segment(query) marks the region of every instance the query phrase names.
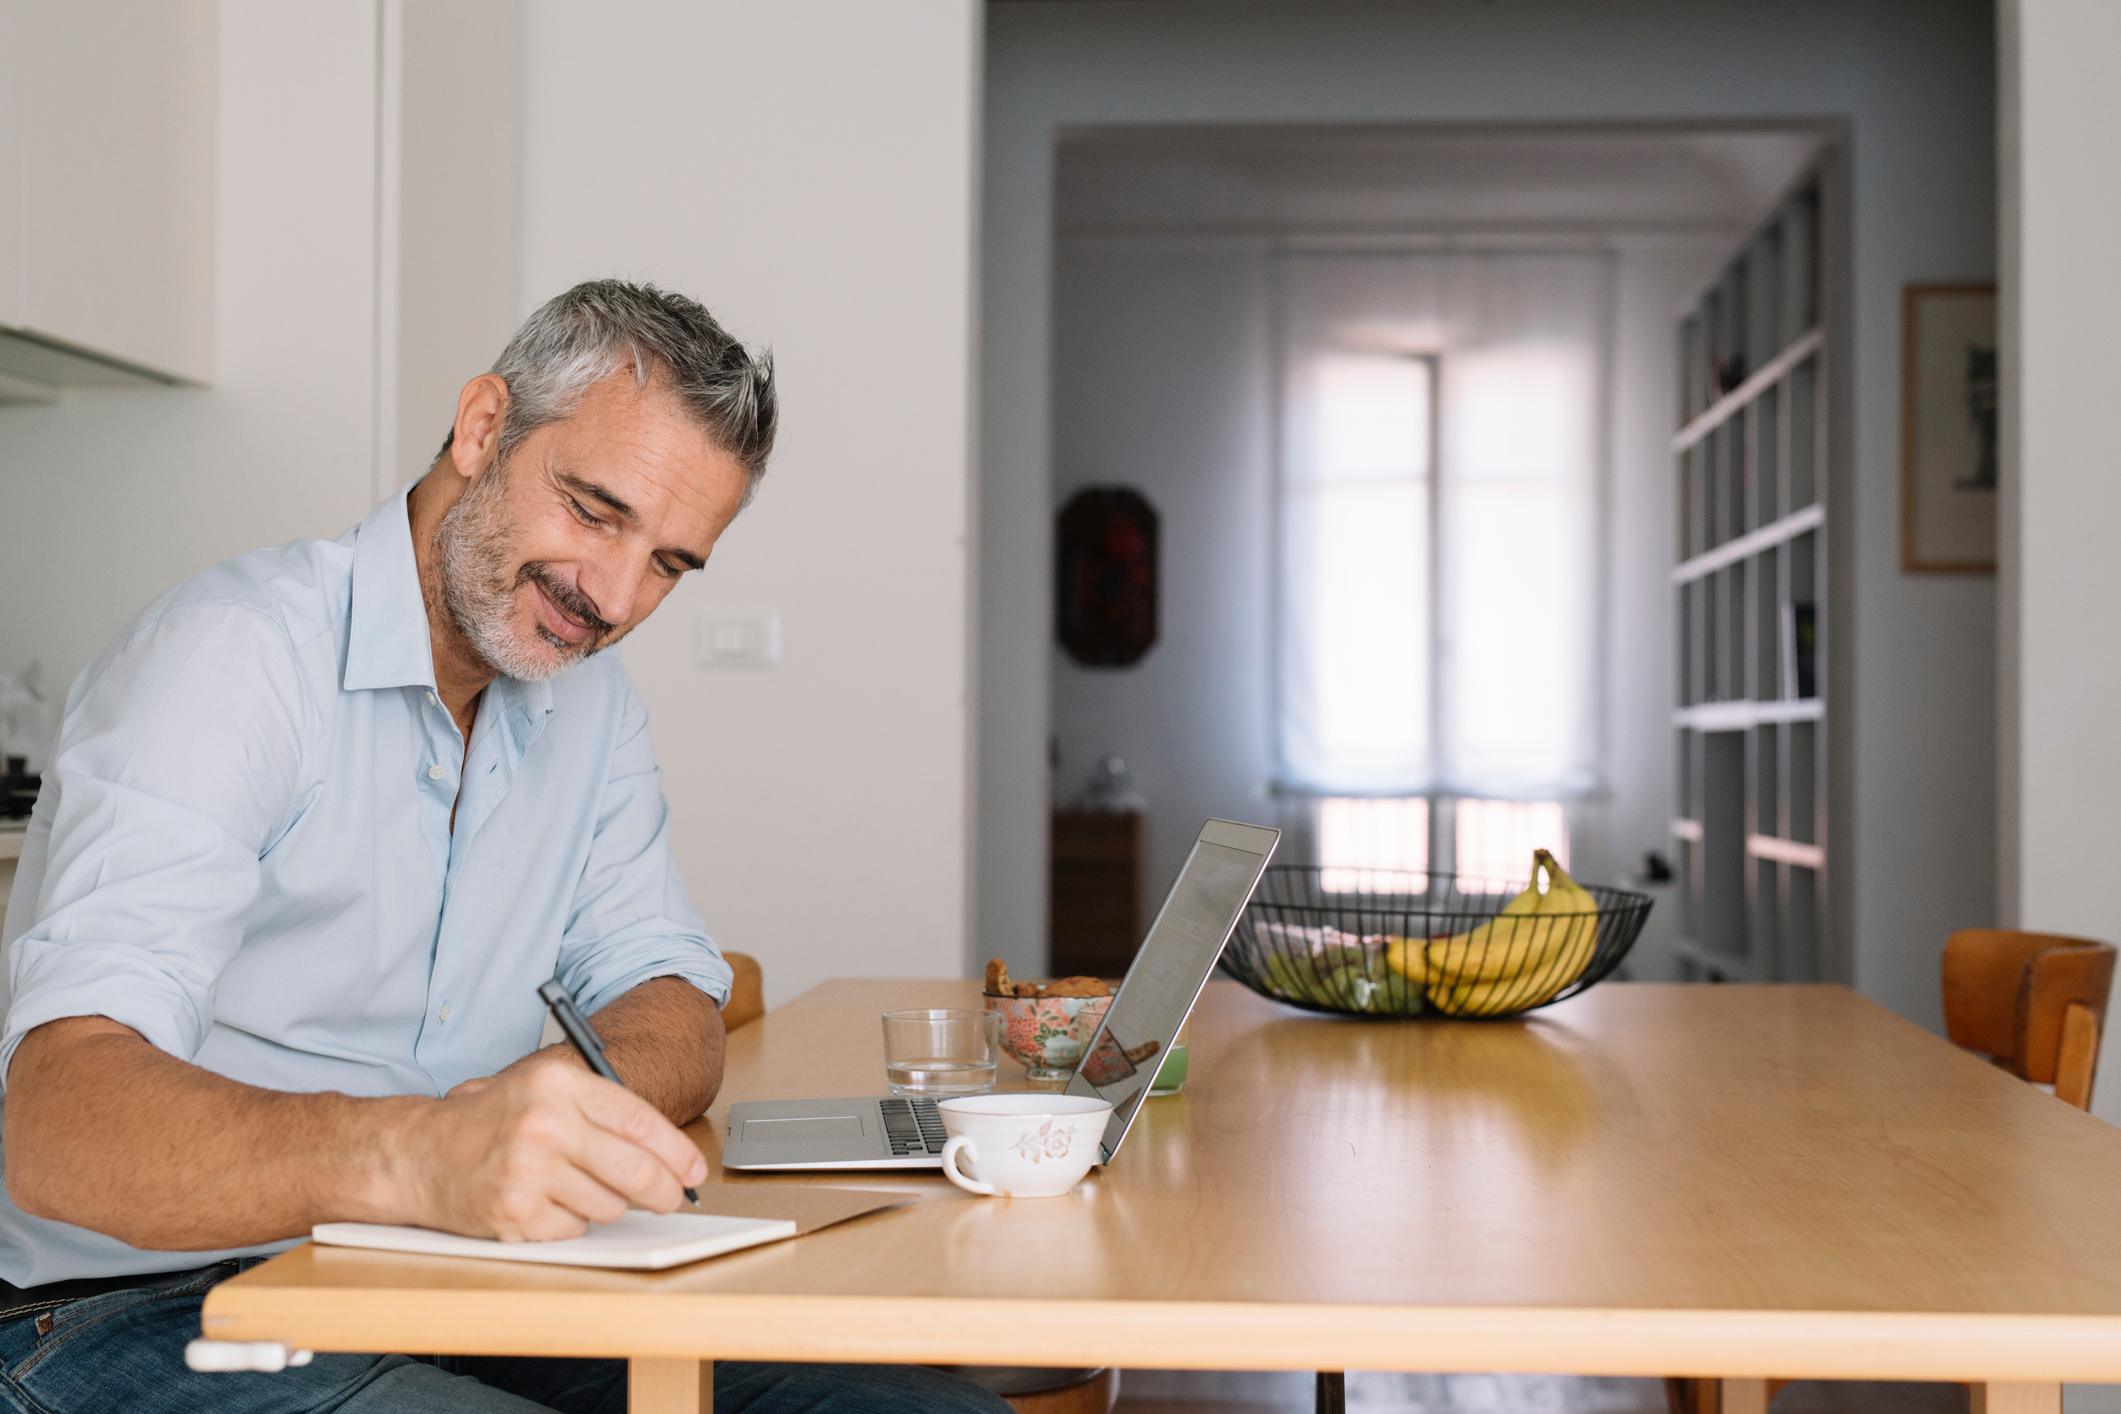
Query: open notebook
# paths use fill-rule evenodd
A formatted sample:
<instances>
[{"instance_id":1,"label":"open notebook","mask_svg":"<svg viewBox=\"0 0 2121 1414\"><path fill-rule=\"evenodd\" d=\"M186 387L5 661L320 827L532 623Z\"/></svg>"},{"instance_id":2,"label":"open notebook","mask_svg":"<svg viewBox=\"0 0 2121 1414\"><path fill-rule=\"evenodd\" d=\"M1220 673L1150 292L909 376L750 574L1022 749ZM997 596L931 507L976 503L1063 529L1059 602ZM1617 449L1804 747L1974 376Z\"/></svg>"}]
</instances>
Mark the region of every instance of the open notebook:
<instances>
[{"instance_id":1,"label":"open notebook","mask_svg":"<svg viewBox=\"0 0 2121 1414\"><path fill-rule=\"evenodd\" d=\"M359 1223L325 1223L313 1228L313 1239L321 1244L426 1254L608 1268L658 1270L797 1235L794 1221L732 1217L683 1212L664 1215L631 1210L612 1223L596 1226L580 1237L543 1242L507 1242L461 1236L423 1228Z\"/></svg>"},{"instance_id":2,"label":"open notebook","mask_svg":"<svg viewBox=\"0 0 2121 1414\"><path fill-rule=\"evenodd\" d=\"M311 1236L320 1244L420 1254L633 1270L659 1270L810 1232L854 1217L919 1200L914 1194L816 1187L761 1191L751 1186L705 1185L701 1190L703 1211L681 1211L665 1215L633 1210L612 1223L594 1226L581 1237L544 1242L509 1242L461 1236L418 1227L341 1222L316 1225Z\"/></svg>"}]
</instances>

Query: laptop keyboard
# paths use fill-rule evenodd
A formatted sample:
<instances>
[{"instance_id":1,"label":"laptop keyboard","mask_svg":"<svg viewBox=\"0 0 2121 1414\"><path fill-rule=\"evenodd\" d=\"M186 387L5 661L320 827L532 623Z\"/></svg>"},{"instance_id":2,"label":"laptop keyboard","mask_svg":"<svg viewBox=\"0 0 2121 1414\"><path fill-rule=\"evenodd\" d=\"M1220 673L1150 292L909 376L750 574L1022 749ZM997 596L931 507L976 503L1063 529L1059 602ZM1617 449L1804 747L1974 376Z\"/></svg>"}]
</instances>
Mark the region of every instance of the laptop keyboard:
<instances>
[{"instance_id":1,"label":"laptop keyboard","mask_svg":"<svg viewBox=\"0 0 2121 1414\"><path fill-rule=\"evenodd\" d=\"M892 1155L940 1154L946 1142L946 1136L935 1101L886 1098L879 1101L885 1133Z\"/></svg>"}]
</instances>

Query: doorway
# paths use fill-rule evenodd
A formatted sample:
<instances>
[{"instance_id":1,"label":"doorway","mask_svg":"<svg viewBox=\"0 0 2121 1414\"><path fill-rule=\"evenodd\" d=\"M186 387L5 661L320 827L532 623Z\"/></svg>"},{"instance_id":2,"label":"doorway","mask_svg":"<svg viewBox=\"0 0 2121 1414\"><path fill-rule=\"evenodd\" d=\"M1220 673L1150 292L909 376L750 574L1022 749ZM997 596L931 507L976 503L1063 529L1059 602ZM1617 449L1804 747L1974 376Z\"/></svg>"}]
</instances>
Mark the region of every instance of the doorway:
<instances>
[{"instance_id":1,"label":"doorway","mask_svg":"<svg viewBox=\"0 0 2121 1414\"><path fill-rule=\"evenodd\" d=\"M1584 879L1624 885L1672 846L1675 499L1671 446L1681 395L1672 322L1826 139L1816 127L1164 125L1062 133L1056 155L1052 279L1051 506L1055 523L1080 496L1131 492L1154 513L1154 638L1128 663L1086 662L1057 641L1051 652L1051 968L1064 972L1130 949L1206 816L1257 820L1284 828L1283 861L1521 876L1532 846L1553 846ZM1669 907L1637 946L1631 976L1679 976Z\"/></svg>"}]
</instances>

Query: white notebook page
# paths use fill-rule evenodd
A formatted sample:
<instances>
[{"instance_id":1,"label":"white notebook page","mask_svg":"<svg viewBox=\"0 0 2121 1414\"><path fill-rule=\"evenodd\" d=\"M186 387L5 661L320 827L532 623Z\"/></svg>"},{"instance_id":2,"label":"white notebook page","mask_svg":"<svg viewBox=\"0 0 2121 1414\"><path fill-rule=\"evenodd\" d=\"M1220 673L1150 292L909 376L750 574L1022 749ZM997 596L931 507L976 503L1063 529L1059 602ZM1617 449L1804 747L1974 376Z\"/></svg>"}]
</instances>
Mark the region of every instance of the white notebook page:
<instances>
[{"instance_id":1,"label":"white notebook page","mask_svg":"<svg viewBox=\"0 0 2121 1414\"><path fill-rule=\"evenodd\" d=\"M417 1227L356 1223L317 1224L311 1235L320 1244L424 1254L621 1269L658 1270L797 1235L797 1224L790 1220L731 1217L691 1212L662 1215L633 1209L611 1224L596 1225L580 1237L543 1242L506 1242L455 1235Z\"/></svg>"}]
</instances>

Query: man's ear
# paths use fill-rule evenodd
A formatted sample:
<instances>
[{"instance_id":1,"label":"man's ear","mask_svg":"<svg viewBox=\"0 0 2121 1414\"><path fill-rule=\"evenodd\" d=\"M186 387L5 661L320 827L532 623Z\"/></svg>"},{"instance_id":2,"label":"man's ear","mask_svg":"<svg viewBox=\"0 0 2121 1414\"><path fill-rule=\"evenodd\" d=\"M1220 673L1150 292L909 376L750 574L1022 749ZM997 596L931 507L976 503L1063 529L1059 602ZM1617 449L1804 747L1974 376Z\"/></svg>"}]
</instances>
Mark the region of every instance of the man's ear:
<instances>
[{"instance_id":1,"label":"man's ear","mask_svg":"<svg viewBox=\"0 0 2121 1414\"><path fill-rule=\"evenodd\" d=\"M499 375L489 372L473 378L461 390L448 455L457 473L467 481L475 477L494 460L510 400L506 382Z\"/></svg>"}]
</instances>

